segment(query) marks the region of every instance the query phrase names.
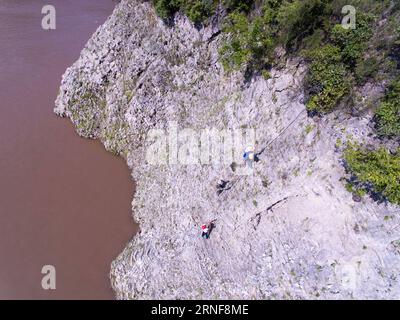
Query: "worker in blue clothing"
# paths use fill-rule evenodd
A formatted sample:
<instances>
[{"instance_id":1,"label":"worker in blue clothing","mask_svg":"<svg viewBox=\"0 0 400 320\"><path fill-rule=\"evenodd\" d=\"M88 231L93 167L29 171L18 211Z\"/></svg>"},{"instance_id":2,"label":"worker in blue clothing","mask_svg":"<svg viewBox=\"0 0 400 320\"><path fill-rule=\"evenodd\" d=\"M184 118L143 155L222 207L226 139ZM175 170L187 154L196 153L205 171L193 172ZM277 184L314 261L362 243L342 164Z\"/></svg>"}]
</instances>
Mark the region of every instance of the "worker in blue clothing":
<instances>
[{"instance_id":1,"label":"worker in blue clothing","mask_svg":"<svg viewBox=\"0 0 400 320\"><path fill-rule=\"evenodd\" d=\"M243 153L243 158L247 166L250 166L248 167L252 168L253 163L255 159L255 155L253 149L251 147L247 147L245 150L244 155Z\"/></svg>"}]
</instances>

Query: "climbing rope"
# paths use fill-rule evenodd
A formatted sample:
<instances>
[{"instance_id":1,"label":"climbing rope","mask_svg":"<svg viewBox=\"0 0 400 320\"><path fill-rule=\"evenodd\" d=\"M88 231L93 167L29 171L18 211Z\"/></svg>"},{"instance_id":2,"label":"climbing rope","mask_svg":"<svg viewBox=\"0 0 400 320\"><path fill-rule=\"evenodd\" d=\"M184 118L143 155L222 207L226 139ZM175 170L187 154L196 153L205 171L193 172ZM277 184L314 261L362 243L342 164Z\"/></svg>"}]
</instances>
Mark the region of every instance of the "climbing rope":
<instances>
[{"instance_id":1,"label":"climbing rope","mask_svg":"<svg viewBox=\"0 0 400 320\"><path fill-rule=\"evenodd\" d=\"M279 133L276 137L269 142L268 143L260 152L256 154L256 156L260 155L270 146L280 137L297 121L302 114L306 112L306 109L304 109ZM227 187L223 188L218 189L218 195L222 194L222 192L231 189L235 184L241 180L245 176L241 176L239 177L238 177L232 181L227 181L229 182L224 181Z\"/></svg>"},{"instance_id":2,"label":"climbing rope","mask_svg":"<svg viewBox=\"0 0 400 320\"><path fill-rule=\"evenodd\" d=\"M256 155L260 155L261 154L272 144L281 136L282 136L285 131L289 128L297 121L301 114L302 114L307 111L305 110L307 109L303 109L295 118L295 119L290 122L288 126L287 126L272 140Z\"/></svg>"}]
</instances>

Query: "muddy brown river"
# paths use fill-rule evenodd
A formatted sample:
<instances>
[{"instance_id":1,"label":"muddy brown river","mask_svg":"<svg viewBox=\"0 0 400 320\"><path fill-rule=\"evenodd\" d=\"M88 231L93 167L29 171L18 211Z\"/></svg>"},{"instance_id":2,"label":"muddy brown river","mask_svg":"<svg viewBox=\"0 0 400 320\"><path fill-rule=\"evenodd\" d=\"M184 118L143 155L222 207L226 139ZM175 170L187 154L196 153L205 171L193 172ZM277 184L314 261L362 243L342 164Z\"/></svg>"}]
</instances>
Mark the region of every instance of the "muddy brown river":
<instances>
[{"instance_id":1,"label":"muddy brown river","mask_svg":"<svg viewBox=\"0 0 400 320\"><path fill-rule=\"evenodd\" d=\"M63 73L78 57L81 49L99 25L111 14L116 2L108 0L0 0L0 299L113 299L113 295L108 277L111 262L121 251L137 229L131 216L131 201L134 190L134 185L124 160L108 153L99 142L80 138L68 120L60 118L53 114L54 103ZM42 8L46 3L56 7L56 30L45 31L41 28ZM41 271L44 265L53 265L56 270L56 290L44 290L41 285L43 275Z\"/></svg>"}]
</instances>

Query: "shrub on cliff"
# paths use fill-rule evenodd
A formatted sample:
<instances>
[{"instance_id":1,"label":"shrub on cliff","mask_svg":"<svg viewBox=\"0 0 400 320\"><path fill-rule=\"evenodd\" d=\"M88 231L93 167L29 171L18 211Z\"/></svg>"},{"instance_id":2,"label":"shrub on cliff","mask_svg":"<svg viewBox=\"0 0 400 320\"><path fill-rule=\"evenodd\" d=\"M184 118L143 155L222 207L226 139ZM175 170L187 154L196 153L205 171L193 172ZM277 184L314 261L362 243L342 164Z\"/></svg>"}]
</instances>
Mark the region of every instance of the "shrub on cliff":
<instances>
[{"instance_id":1,"label":"shrub on cliff","mask_svg":"<svg viewBox=\"0 0 400 320\"><path fill-rule=\"evenodd\" d=\"M254 2L254 0L223 0L223 2L222 2L225 8L229 11L233 11L237 10L238 11L249 12Z\"/></svg>"},{"instance_id":2,"label":"shrub on cliff","mask_svg":"<svg viewBox=\"0 0 400 320\"><path fill-rule=\"evenodd\" d=\"M304 38L313 34L315 30L320 29L326 21L330 15L331 11L328 5L332 0L306 0L304 1L284 1L277 11L277 19L276 17L277 25L276 32L279 38L279 42L290 50L296 50Z\"/></svg>"},{"instance_id":3,"label":"shrub on cliff","mask_svg":"<svg viewBox=\"0 0 400 320\"><path fill-rule=\"evenodd\" d=\"M381 103L378 108L376 112L377 129L378 135L386 137L400 137L400 77L390 85L390 86L386 95Z\"/></svg>"},{"instance_id":4,"label":"shrub on cliff","mask_svg":"<svg viewBox=\"0 0 400 320\"><path fill-rule=\"evenodd\" d=\"M371 25L373 20L372 17L360 13L358 17L356 29L345 29L339 23L332 28L329 43L322 47L304 53L310 64L309 71L307 77L307 85L306 90L309 97L307 108L310 112L315 112L320 114L330 112L336 107L345 96L349 94L354 83L353 79L355 76L360 84L374 73L373 65L371 70L367 70L360 59L366 48L368 39L371 37L372 33Z\"/></svg>"},{"instance_id":5,"label":"shrub on cliff","mask_svg":"<svg viewBox=\"0 0 400 320\"><path fill-rule=\"evenodd\" d=\"M354 71L356 81L358 85L362 85L366 83L369 79L374 78L377 74L379 70L380 65L380 61L378 61L378 59L374 57L364 59L360 59L357 63L356 67Z\"/></svg>"},{"instance_id":6,"label":"shrub on cliff","mask_svg":"<svg viewBox=\"0 0 400 320\"><path fill-rule=\"evenodd\" d=\"M188 16L189 19L195 23L201 23L213 14L216 6L217 2L213 0L153 0L156 12L161 18L165 19L169 18L177 12L181 11Z\"/></svg>"},{"instance_id":7,"label":"shrub on cliff","mask_svg":"<svg viewBox=\"0 0 400 320\"><path fill-rule=\"evenodd\" d=\"M306 57L311 61L308 74L306 78L306 88L310 97L307 106L308 111L318 113L326 113L332 111L342 98L349 93L351 86L351 82L345 66L342 60L341 52L338 47L331 45L327 45L307 53Z\"/></svg>"},{"instance_id":8,"label":"shrub on cliff","mask_svg":"<svg viewBox=\"0 0 400 320\"><path fill-rule=\"evenodd\" d=\"M216 3L212 0L187 0L189 1L184 1L184 6L183 4L184 11L185 13L192 22L197 23L195 24L201 23L204 21L214 13Z\"/></svg>"},{"instance_id":9,"label":"shrub on cliff","mask_svg":"<svg viewBox=\"0 0 400 320\"><path fill-rule=\"evenodd\" d=\"M269 61L273 48L273 42L270 36L270 31L268 25L263 19L263 17L257 17L251 22L244 13L237 11L233 11L227 18L223 27L224 32L227 34L227 40L221 48L220 51L220 58L225 70L229 71L233 70L237 70L250 65L256 69L262 69L271 61Z\"/></svg>"},{"instance_id":10,"label":"shrub on cliff","mask_svg":"<svg viewBox=\"0 0 400 320\"><path fill-rule=\"evenodd\" d=\"M166 19L170 17L174 14L180 9L182 0L153 0L153 2L157 15L164 19Z\"/></svg>"},{"instance_id":11,"label":"shrub on cliff","mask_svg":"<svg viewBox=\"0 0 400 320\"><path fill-rule=\"evenodd\" d=\"M220 58L225 70L229 71L232 70L238 69L249 62L251 55L250 49L248 45L248 41L250 30L250 26L246 16L242 13L238 12L232 12L228 17L223 27L224 31L229 34L229 38L224 45L220 48Z\"/></svg>"},{"instance_id":12,"label":"shrub on cliff","mask_svg":"<svg viewBox=\"0 0 400 320\"><path fill-rule=\"evenodd\" d=\"M247 65L247 70L261 72L273 64L272 58L275 47L280 45L286 48L290 51L295 50L299 47L305 37L312 35L315 31L320 29L326 21L329 12L331 12L328 5L332 0L296 0L292 1L280 0L267 0L253 4L256 7L250 15L248 11L253 2L245 3L241 1L232 0L228 0L223 3L229 8L235 10L229 14L225 20L223 30L226 36L226 40L220 51L221 59L224 66L227 71L239 69Z\"/></svg>"},{"instance_id":13,"label":"shrub on cliff","mask_svg":"<svg viewBox=\"0 0 400 320\"><path fill-rule=\"evenodd\" d=\"M347 168L350 174L351 174L350 183L353 189L357 190L361 190L384 197L389 201L396 204L400 204L400 148L396 154L392 154L383 148L372 151L367 150L355 145L349 145L345 151L345 159Z\"/></svg>"},{"instance_id":14,"label":"shrub on cliff","mask_svg":"<svg viewBox=\"0 0 400 320\"><path fill-rule=\"evenodd\" d=\"M394 60L397 64L397 68L400 69L400 27L398 27L395 32L396 32L396 35L394 39L390 44L389 53L389 57Z\"/></svg>"},{"instance_id":15,"label":"shrub on cliff","mask_svg":"<svg viewBox=\"0 0 400 320\"><path fill-rule=\"evenodd\" d=\"M372 35L372 30L371 25L373 21L373 17L365 14L359 13L357 16L357 23L355 29L344 29L340 23L334 26L331 33L331 37L332 43L340 48L342 56L342 61L352 69L356 68L356 63L366 48L368 41Z\"/></svg>"}]
</instances>

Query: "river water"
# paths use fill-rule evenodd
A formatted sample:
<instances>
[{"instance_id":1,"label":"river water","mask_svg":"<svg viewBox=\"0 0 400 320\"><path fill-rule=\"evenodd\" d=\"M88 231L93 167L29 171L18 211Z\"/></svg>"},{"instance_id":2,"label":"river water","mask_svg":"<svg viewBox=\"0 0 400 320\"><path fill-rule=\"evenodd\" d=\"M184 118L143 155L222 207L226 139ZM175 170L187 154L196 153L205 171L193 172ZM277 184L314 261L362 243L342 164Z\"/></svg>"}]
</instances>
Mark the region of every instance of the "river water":
<instances>
[{"instance_id":1,"label":"river water","mask_svg":"<svg viewBox=\"0 0 400 320\"><path fill-rule=\"evenodd\" d=\"M81 49L96 29L111 13L116 3L110 0L0 0L0 299L113 299L113 295L108 277L111 262L122 250L126 243L134 234L137 227L131 217L131 201L134 190L134 185L124 160L106 152L100 142L88 140L78 137L69 121L53 114L54 103L64 70L78 58ZM57 29L48 31L41 29L42 7L48 4L56 6ZM41 271L44 265L54 265L56 272L56 290L44 290L41 285L43 275Z\"/></svg>"}]
</instances>

